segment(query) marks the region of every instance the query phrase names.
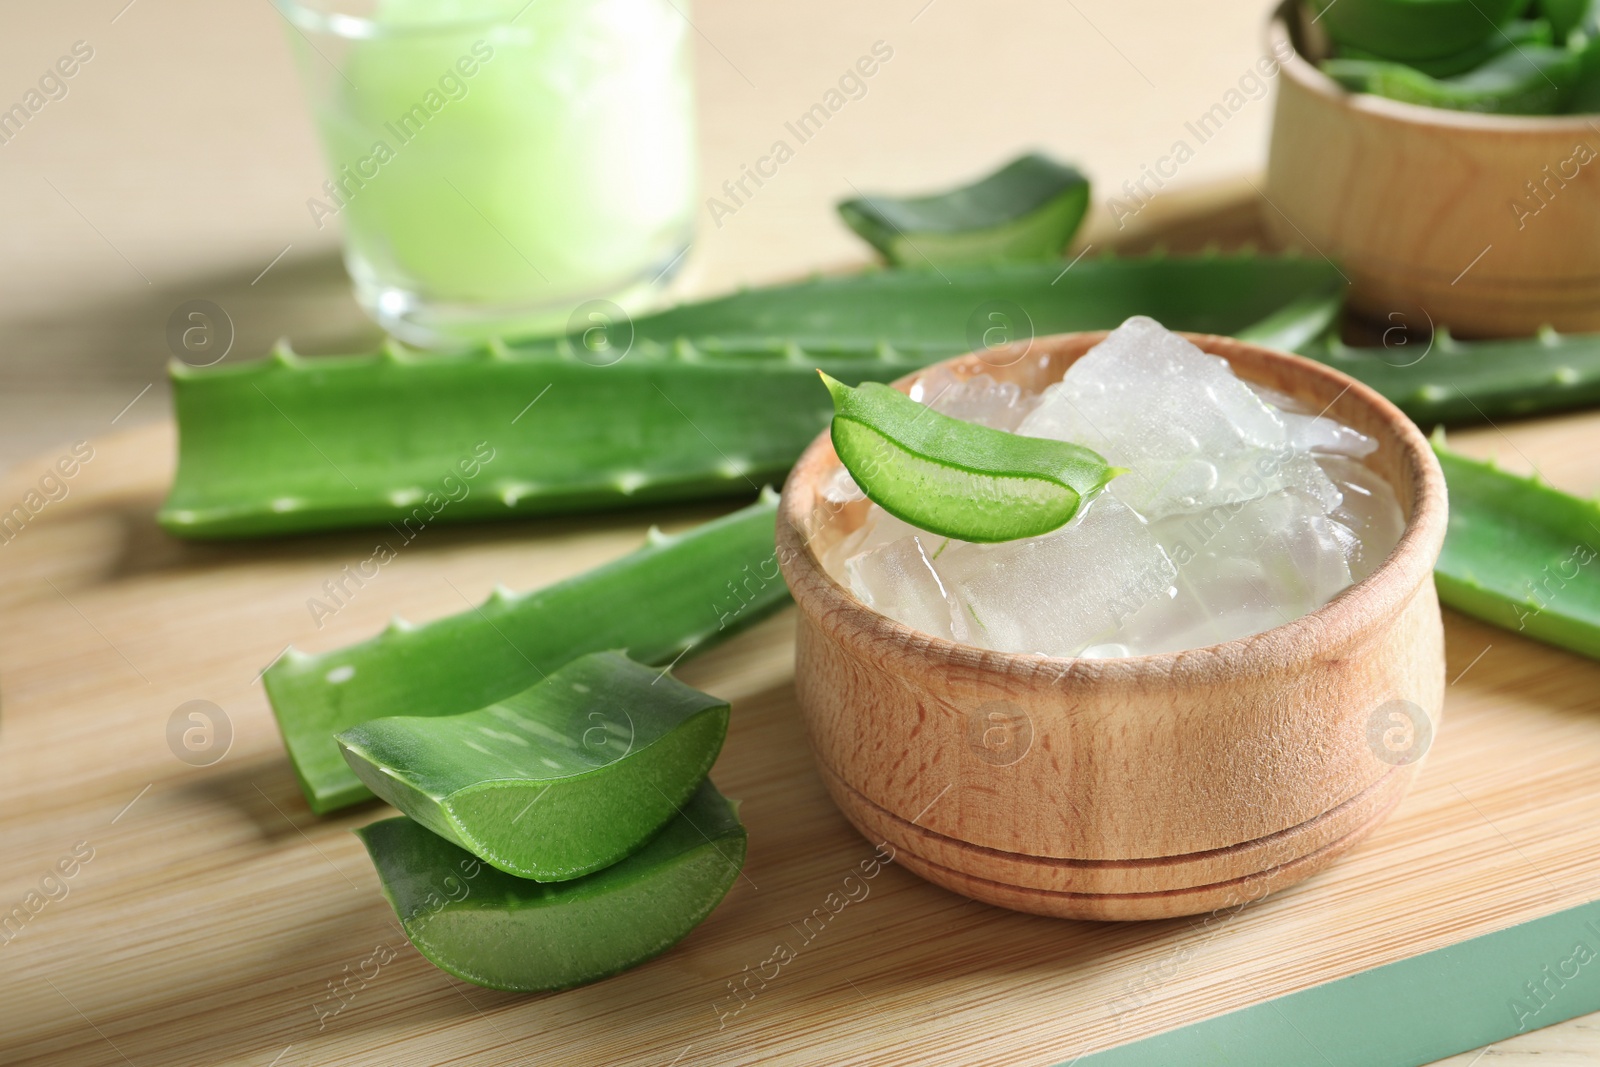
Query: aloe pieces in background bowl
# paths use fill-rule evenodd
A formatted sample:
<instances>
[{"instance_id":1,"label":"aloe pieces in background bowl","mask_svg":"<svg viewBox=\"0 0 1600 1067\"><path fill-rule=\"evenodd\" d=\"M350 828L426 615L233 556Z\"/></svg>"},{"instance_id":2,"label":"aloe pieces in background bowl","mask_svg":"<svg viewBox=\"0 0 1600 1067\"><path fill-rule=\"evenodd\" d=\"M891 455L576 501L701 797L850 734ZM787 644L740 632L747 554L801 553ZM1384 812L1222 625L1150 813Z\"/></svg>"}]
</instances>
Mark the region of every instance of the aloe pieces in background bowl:
<instances>
[{"instance_id":1,"label":"aloe pieces in background bowl","mask_svg":"<svg viewBox=\"0 0 1600 1067\"><path fill-rule=\"evenodd\" d=\"M1321 60L1322 70L1348 89L1435 108L1499 114L1548 114L1592 111L1600 101L1600 35L1593 0L1443 0L1309 0L1310 19L1333 41L1334 54Z\"/></svg>"},{"instance_id":2,"label":"aloe pieces in background bowl","mask_svg":"<svg viewBox=\"0 0 1600 1067\"><path fill-rule=\"evenodd\" d=\"M877 195L841 201L837 210L847 224L895 265L949 265L1016 260L1052 260L1058 258L1080 226L1089 204L1090 182L1078 169L1033 152L1020 157L974 183L932 195L904 198Z\"/></svg>"},{"instance_id":3,"label":"aloe pieces in background bowl","mask_svg":"<svg viewBox=\"0 0 1600 1067\"><path fill-rule=\"evenodd\" d=\"M551 884L517 878L482 863L470 853L405 817L385 820L358 830L378 872L384 892L412 943L435 965L474 984L510 991L557 990L607 977L656 956L681 940L712 911L730 889L744 862L747 838L733 805L707 781L657 835L621 861L581 878Z\"/></svg>"},{"instance_id":4,"label":"aloe pieces in background bowl","mask_svg":"<svg viewBox=\"0 0 1600 1067\"><path fill-rule=\"evenodd\" d=\"M572 660L592 652L621 648L642 662L666 664L691 651L698 652L764 618L790 599L774 559L776 494L766 493L756 504L676 536L653 534L648 544L627 556L532 593L496 592L484 605L422 625L395 624L367 641L317 655L288 650L262 674L266 691L300 784L313 811L321 815L372 796L344 759L334 735L367 721L391 715L440 716L470 712L519 693Z\"/></svg>"},{"instance_id":5,"label":"aloe pieces in background bowl","mask_svg":"<svg viewBox=\"0 0 1600 1067\"><path fill-rule=\"evenodd\" d=\"M719 752L728 724L729 705L614 651L579 657L528 689L473 712L439 717L396 716L369 721L337 735L347 761L369 789L424 826L510 875L544 881L566 880L591 873L626 857L668 820L699 786Z\"/></svg>"}]
</instances>

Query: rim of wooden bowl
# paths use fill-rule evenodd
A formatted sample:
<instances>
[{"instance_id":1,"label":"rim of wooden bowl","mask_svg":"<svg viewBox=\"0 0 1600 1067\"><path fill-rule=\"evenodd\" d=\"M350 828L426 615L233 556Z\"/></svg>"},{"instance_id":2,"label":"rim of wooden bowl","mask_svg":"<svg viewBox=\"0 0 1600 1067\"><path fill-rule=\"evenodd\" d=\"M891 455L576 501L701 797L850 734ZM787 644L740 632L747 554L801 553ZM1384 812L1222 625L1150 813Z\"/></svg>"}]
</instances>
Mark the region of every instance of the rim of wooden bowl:
<instances>
[{"instance_id":1,"label":"rim of wooden bowl","mask_svg":"<svg viewBox=\"0 0 1600 1067\"><path fill-rule=\"evenodd\" d=\"M1370 94L1350 92L1304 57L1295 46L1288 19L1298 17L1295 10L1298 0L1286 0L1269 16L1265 40L1271 56L1279 56L1279 42L1289 43L1288 58L1279 61L1281 74L1292 79L1301 87L1349 111L1387 120L1421 127L1446 128L1503 135L1510 134L1543 135L1594 132L1591 121L1595 116L1575 115L1496 115L1437 108L1395 100Z\"/></svg>"},{"instance_id":2,"label":"rim of wooden bowl","mask_svg":"<svg viewBox=\"0 0 1600 1067\"><path fill-rule=\"evenodd\" d=\"M1399 444L1401 469L1408 470L1413 489L1410 513L1399 542L1380 565L1322 607L1279 626L1227 642L1179 651L1126 657L1089 659L989 650L918 631L863 604L826 571L802 530L822 502L822 484L840 465L826 430L809 445L785 481L777 517L777 557L800 611L825 630L855 645L863 641L943 666L1004 676L1021 684L1067 679L1093 684L1209 684L1282 670L1284 666L1338 652L1404 609L1421 583L1430 581L1447 526L1446 489L1442 470L1426 438L1410 419L1377 392L1337 370L1311 360L1228 337L1182 333L1203 350L1233 362L1235 356L1282 367L1285 377L1300 378L1332 408L1349 400L1369 408ZM1035 338L1032 351L1080 357L1108 334L1102 330ZM902 377L893 384L904 391L927 366ZM982 359L969 353L931 366L944 366Z\"/></svg>"}]
</instances>

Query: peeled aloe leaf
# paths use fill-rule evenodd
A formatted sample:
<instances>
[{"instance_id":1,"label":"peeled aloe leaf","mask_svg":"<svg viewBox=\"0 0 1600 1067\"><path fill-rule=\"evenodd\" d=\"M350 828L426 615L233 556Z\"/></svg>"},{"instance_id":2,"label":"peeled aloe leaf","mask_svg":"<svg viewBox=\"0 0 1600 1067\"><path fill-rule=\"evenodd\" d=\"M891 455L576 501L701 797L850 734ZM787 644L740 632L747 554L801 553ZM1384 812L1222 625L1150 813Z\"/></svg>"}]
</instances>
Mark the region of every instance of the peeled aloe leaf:
<instances>
[{"instance_id":1,"label":"peeled aloe leaf","mask_svg":"<svg viewBox=\"0 0 1600 1067\"><path fill-rule=\"evenodd\" d=\"M776 496L767 491L756 504L677 536L653 535L649 544L630 555L535 592L519 594L500 589L481 606L419 626L396 622L374 639L313 656L289 649L263 673L264 684L291 760L312 811L323 814L372 796L343 758L334 734L389 715L444 716L474 711L517 694L568 663L591 652L622 648L641 662L667 664L690 650L697 652L759 620L789 600L774 557Z\"/></svg>"},{"instance_id":2,"label":"peeled aloe leaf","mask_svg":"<svg viewBox=\"0 0 1600 1067\"><path fill-rule=\"evenodd\" d=\"M1402 63L1348 59L1328 59L1321 64L1323 71L1350 91L1369 93L1408 103L1461 111L1503 114L1551 114L1561 111L1578 85L1582 66L1578 54L1564 48L1536 45L1509 48L1463 74L1437 79Z\"/></svg>"},{"instance_id":3,"label":"peeled aloe leaf","mask_svg":"<svg viewBox=\"0 0 1600 1067\"><path fill-rule=\"evenodd\" d=\"M1442 603L1491 623L1591 657L1600 658L1600 510L1600 506L1559 491L1534 477L1523 478L1450 451L1437 434L1433 445L1446 477L1450 501L1448 533L1435 572L1435 583Z\"/></svg>"},{"instance_id":4,"label":"peeled aloe leaf","mask_svg":"<svg viewBox=\"0 0 1600 1067\"><path fill-rule=\"evenodd\" d=\"M973 184L932 195L910 198L875 196L842 201L837 208L846 223L895 265L945 265L1012 260L1048 260L1058 258L1079 227L1089 205L1090 181L1075 168L1038 154L1025 154Z\"/></svg>"},{"instance_id":5,"label":"peeled aloe leaf","mask_svg":"<svg viewBox=\"0 0 1600 1067\"><path fill-rule=\"evenodd\" d=\"M934 271L882 271L749 291L644 317L614 326L604 346L595 334L491 347L469 355L407 355L394 348L369 355L302 359L281 351L270 360L171 370L180 439L178 473L159 519L168 531L183 537L248 536L387 522L408 538L426 525L741 494L782 475L832 414L814 386L817 366L846 383L891 379L942 357L1055 332L1114 327L1130 315L1150 314L1176 329L1230 333L1336 276L1322 259L1205 256L1079 262L1064 274L1056 264L1012 264ZM1023 357L1021 348L998 353L1007 363Z\"/></svg>"},{"instance_id":6,"label":"peeled aloe leaf","mask_svg":"<svg viewBox=\"0 0 1600 1067\"><path fill-rule=\"evenodd\" d=\"M707 781L660 833L631 855L584 878L549 884L517 878L481 863L469 853L405 817L384 820L358 830L377 869L384 892L413 944L431 962L453 975L482 986L509 991L554 990L578 985L616 974L666 951L706 918L726 894L744 863L747 837L733 806Z\"/></svg>"},{"instance_id":7,"label":"peeled aloe leaf","mask_svg":"<svg viewBox=\"0 0 1600 1067\"><path fill-rule=\"evenodd\" d=\"M397 716L372 720L337 735L349 765L370 789L424 826L509 874L547 882L580 877L622 859L662 826L696 790L715 760L727 729L729 705L614 651L579 657L531 687L477 711L440 717Z\"/></svg>"}]
</instances>

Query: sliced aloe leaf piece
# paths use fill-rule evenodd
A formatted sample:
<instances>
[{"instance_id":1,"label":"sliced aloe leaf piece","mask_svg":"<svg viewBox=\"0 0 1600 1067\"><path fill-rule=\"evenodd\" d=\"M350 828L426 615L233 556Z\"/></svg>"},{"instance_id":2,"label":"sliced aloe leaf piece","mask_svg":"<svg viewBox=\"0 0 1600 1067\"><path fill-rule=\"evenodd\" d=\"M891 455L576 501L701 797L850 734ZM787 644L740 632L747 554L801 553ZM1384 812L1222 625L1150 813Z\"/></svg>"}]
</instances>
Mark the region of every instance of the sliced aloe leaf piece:
<instances>
[{"instance_id":1,"label":"sliced aloe leaf piece","mask_svg":"<svg viewBox=\"0 0 1600 1067\"><path fill-rule=\"evenodd\" d=\"M510 991L556 990L598 980L642 963L672 947L710 914L730 888L745 860L746 835L733 806L707 781L657 835L624 860L582 878L552 884L517 878L480 862L471 854L406 817L384 820L358 830L376 867L384 892L412 943L426 958L445 971L481 986Z\"/></svg>"},{"instance_id":2,"label":"sliced aloe leaf piece","mask_svg":"<svg viewBox=\"0 0 1600 1067\"><path fill-rule=\"evenodd\" d=\"M1312 0L1311 6L1316 12L1315 19L1336 43L1363 49L1392 60L1411 61L1435 59L1459 53L1488 38L1526 6L1525 0Z\"/></svg>"},{"instance_id":3,"label":"sliced aloe leaf piece","mask_svg":"<svg viewBox=\"0 0 1600 1067\"><path fill-rule=\"evenodd\" d=\"M1035 153L1023 155L976 182L933 195L899 198L879 195L845 200L837 208L845 222L892 263L947 265L1014 260L1048 260L1058 258L1080 226L1089 205L1090 182L1077 168Z\"/></svg>"},{"instance_id":4,"label":"sliced aloe leaf piece","mask_svg":"<svg viewBox=\"0 0 1600 1067\"><path fill-rule=\"evenodd\" d=\"M334 735L370 720L403 712L409 716L448 716L473 711L519 693L571 661L591 652L622 648L641 662L665 664L690 651L698 652L752 624L789 601L774 558L776 496L768 491L757 504L674 537L655 534L647 545L628 556L534 592L518 594L499 589L481 606L422 625L396 623L367 641L313 656L289 649L263 673L263 681L290 758L312 811L322 814L372 797L344 759Z\"/></svg>"},{"instance_id":5,"label":"sliced aloe leaf piece","mask_svg":"<svg viewBox=\"0 0 1600 1067\"><path fill-rule=\"evenodd\" d=\"M1566 35L1564 30L1558 34L1547 19L1517 19L1513 18L1480 41L1458 53L1430 59L1409 60L1406 64L1434 78L1448 78L1466 73L1508 49L1533 45L1550 47ZM1355 46L1341 46L1338 58L1385 61L1385 56Z\"/></svg>"},{"instance_id":6,"label":"sliced aloe leaf piece","mask_svg":"<svg viewBox=\"0 0 1600 1067\"><path fill-rule=\"evenodd\" d=\"M1441 435L1434 435L1434 449L1446 476L1450 505L1448 533L1435 572L1435 583L1442 603L1493 624L1590 657L1600 658L1600 509L1600 505L1562 492L1535 477L1520 477L1447 449Z\"/></svg>"},{"instance_id":7,"label":"sliced aloe leaf piece","mask_svg":"<svg viewBox=\"0 0 1600 1067\"><path fill-rule=\"evenodd\" d=\"M1076 444L1013 434L946 416L879 382L852 388L822 375L836 405L831 434L836 452L863 492L886 511L928 532L970 542L998 542L1039 535L1068 523L1083 503L1123 470L1109 466L1101 455Z\"/></svg>"},{"instance_id":8,"label":"sliced aloe leaf piece","mask_svg":"<svg viewBox=\"0 0 1600 1067\"><path fill-rule=\"evenodd\" d=\"M1131 315L1149 314L1177 329L1228 334L1338 275L1323 259L1217 255L1180 258L1085 259L1064 276L1054 263L882 271L747 291L615 324L611 330L490 347L468 355L412 355L393 349L367 355L301 358L281 349L272 359L202 368L173 365L172 376L179 435L178 473L159 520L172 534L195 538L252 536L391 522L405 536L433 524L616 507L643 502L727 497L782 475L831 416L812 379L819 366L841 381L889 380L935 360L988 346L1065 331L1112 328Z\"/></svg>"},{"instance_id":9,"label":"sliced aloe leaf piece","mask_svg":"<svg viewBox=\"0 0 1600 1067\"><path fill-rule=\"evenodd\" d=\"M395 716L368 721L336 736L348 764L373 792L424 826L508 874L544 881L560 881L585 875L622 859L662 826L699 786L719 752L728 724L729 704L613 650L579 657L525 690L473 712L439 717Z\"/></svg>"},{"instance_id":10,"label":"sliced aloe leaf piece","mask_svg":"<svg viewBox=\"0 0 1600 1067\"><path fill-rule=\"evenodd\" d=\"M1350 91L1369 93L1409 103L1461 111L1504 114L1551 114L1561 111L1579 83L1582 65L1577 54L1565 48L1531 45L1507 49L1466 73L1446 78L1435 78L1401 63L1336 58L1323 61L1322 70Z\"/></svg>"}]
</instances>

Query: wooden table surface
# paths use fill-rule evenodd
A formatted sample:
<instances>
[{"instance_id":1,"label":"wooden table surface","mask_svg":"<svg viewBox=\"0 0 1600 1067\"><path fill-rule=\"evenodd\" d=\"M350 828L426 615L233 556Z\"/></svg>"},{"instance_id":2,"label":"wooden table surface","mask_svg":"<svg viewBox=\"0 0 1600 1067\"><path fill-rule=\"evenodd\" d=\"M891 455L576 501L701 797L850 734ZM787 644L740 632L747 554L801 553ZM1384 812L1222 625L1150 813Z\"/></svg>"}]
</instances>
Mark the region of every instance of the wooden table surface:
<instances>
[{"instance_id":1,"label":"wooden table surface","mask_svg":"<svg viewBox=\"0 0 1600 1067\"><path fill-rule=\"evenodd\" d=\"M614 1023L616 1062L717 1062L711 1037L698 1050L653 1045L596 992L526 1015L516 1001L453 984L413 957L319 1033L314 1007L344 966L396 937L358 845L343 830L372 816L313 821L299 800L253 673L288 639L319 648L370 633L394 609L418 618L455 609L440 574L476 595L498 579L525 588L627 550L648 517L441 532L404 578L312 634L300 603L321 572L351 558L362 537L342 534L240 558L235 550L182 548L158 534L149 515L166 473L165 319L184 299L214 299L234 318L240 355L287 333L306 351L348 349L375 336L350 300L333 229L317 231L303 205L323 176L279 20L267 1L101 0L10 11L0 59L14 97L80 39L95 49L63 100L54 100L0 151L6 241L0 259L0 455L7 493L28 485L70 440L91 440L98 457L73 495L7 550L0 576L0 902L17 902L80 840L97 850L63 899L52 902L0 956L0 1062L225 1063L516 1062L530 1024L570 1038L592 1020ZM968 0L740 5L707 1L694 6L705 188L718 187L878 39L896 49L879 78L747 205L717 229L706 216L683 291L703 292L861 260L860 248L831 218L830 203L856 189L909 190L958 180L1032 145L1081 162L1105 193L1134 178L1237 80L1257 54L1265 4L972 3ZM1383 889L1406 832L1425 832L1470 793L1483 821L1457 830L1477 890L1506 889L1508 907L1543 909L1600 893L1594 869L1568 863L1575 842L1548 829L1594 795L1558 791L1588 781L1574 757L1596 745L1594 666L1455 617L1449 622L1453 692L1441 753L1397 821L1331 880L1282 899L1256 919L1266 931L1313 929L1318 902L1359 923L1364 907L1402 901ZM878 907L780 998L817 1025L791 1031L789 1063L832 1061L991 1049L998 1064L1071 1058L1042 1018L1007 1011L1046 978L1038 963L1007 966L1042 938L1105 952L1084 980L1108 1004L1172 931L1072 930L964 903L893 870ZM781 765L789 808L754 821L751 871L775 890L730 897L729 922L696 935L710 956L661 961L662 973L700 994L756 956L752 932L823 891L829 862L844 870L865 848L827 803L804 761L787 686L788 622L780 618L690 672L739 702L726 788L759 799ZM1247 103L1125 233L1097 205L1085 240L1132 248L1196 187L1260 166L1270 102ZM1540 468L1572 490L1600 490L1591 459L1600 426L1582 416L1464 436L1467 447ZM1131 1017L1136 1030L1161 1029L1164 1017L1250 998L1229 976L1262 981L1242 923L1215 966ZM177 702L211 698L234 714L235 747L217 767L194 769L172 758L162 731ZM1600 1056L1593 1015L1448 1062L1579 1064ZM916 1012L926 998L975 1044L952 1048L937 1029L895 1046L874 1014ZM1519 701L1527 738L1570 745L1556 767L1528 757L1492 774L1517 726L1496 718ZM1410 922L1416 948L1492 922L1476 912L1453 926L1448 900ZM907 970L873 963L871 934L922 947ZM1333 952L1296 957L1290 987L1332 965ZM556 1062L587 1062L559 1036L542 1049ZM815 864L792 865L791 849L820 849ZM1379 937L1338 960L1386 951Z\"/></svg>"}]
</instances>

